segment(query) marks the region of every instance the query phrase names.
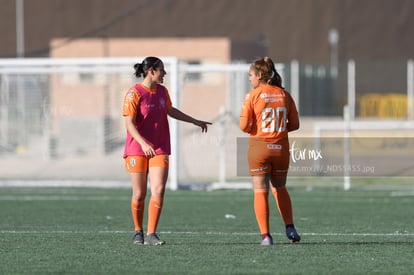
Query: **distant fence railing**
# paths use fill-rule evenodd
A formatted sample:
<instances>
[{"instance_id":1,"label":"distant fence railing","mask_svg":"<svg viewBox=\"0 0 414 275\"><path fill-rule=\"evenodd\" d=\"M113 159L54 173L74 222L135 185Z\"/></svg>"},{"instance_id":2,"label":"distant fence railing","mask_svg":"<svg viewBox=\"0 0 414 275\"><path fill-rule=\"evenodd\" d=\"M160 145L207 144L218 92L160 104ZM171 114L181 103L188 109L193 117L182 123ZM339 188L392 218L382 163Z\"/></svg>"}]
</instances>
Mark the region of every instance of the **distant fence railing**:
<instances>
[{"instance_id":1,"label":"distant fence railing","mask_svg":"<svg viewBox=\"0 0 414 275\"><path fill-rule=\"evenodd\" d=\"M136 81L132 67L140 58L118 58L0 59L0 154L33 155L44 159L65 157L70 155L81 156L89 154L104 155L123 145L125 132L121 111L124 93ZM175 187L180 179L208 178L207 173L220 174L221 179L235 176L234 145L223 147L222 143L233 144L235 137L242 135L238 128L238 116L244 96L251 89L248 79L249 64L189 64L175 57L162 57L167 70L166 83L175 106L183 107L183 111L204 119L216 121L208 135L198 136L186 125L171 120L172 143L173 151L181 153L172 155L170 180ZM362 64L351 61L341 65L337 76L331 76L327 67L306 65L296 61L276 65L284 80L283 84L296 100L301 116L336 116L341 118L344 104L349 106L351 119L358 117L413 119L414 69L413 60L392 64L391 69L383 64ZM206 154L205 161L202 166L192 155ZM227 162L217 161L217 157L227 158ZM220 130L217 125L224 125L225 131Z\"/></svg>"}]
</instances>

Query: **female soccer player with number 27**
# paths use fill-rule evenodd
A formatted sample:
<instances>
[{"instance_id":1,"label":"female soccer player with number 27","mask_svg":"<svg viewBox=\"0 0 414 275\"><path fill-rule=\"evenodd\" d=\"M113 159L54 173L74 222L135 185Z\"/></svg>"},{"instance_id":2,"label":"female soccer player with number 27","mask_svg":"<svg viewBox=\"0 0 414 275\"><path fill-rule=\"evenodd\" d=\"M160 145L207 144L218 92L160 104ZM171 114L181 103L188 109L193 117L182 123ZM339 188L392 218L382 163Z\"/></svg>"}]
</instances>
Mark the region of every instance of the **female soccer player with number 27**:
<instances>
[{"instance_id":1,"label":"female soccer player with number 27","mask_svg":"<svg viewBox=\"0 0 414 275\"><path fill-rule=\"evenodd\" d=\"M289 147L288 132L299 129L299 116L293 98L282 86L282 80L275 68L273 61L268 57L264 57L253 62L250 67L249 74L249 80L253 88L245 97L240 116L240 127L242 131L250 134L248 153L249 172L252 177L254 196L254 209L262 239L261 244L265 246L272 245L273 241L269 228L269 207L268 203L269 181L279 212L282 217L286 227L286 235L292 244L301 240L294 226L292 206L290 197L286 187L286 181L289 165Z\"/></svg>"}]
</instances>

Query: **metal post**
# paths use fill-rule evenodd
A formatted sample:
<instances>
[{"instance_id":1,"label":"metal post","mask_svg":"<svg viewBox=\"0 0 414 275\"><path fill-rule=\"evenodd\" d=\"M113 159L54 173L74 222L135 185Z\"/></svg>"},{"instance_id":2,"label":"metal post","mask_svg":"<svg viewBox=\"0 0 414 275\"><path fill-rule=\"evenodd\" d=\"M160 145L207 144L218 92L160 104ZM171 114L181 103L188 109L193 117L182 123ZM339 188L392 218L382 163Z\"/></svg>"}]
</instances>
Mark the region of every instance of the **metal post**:
<instances>
[{"instance_id":1,"label":"metal post","mask_svg":"<svg viewBox=\"0 0 414 275\"><path fill-rule=\"evenodd\" d=\"M346 105L343 112L344 118L344 190L348 190L351 188L350 171L351 173L350 154L350 115L351 111L348 105Z\"/></svg>"},{"instance_id":2,"label":"metal post","mask_svg":"<svg viewBox=\"0 0 414 275\"><path fill-rule=\"evenodd\" d=\"M179 133L178 128L178 121L174 119L170 121L171 131L171 145L172 153L170 157L170 169L169 186L171 190L178 190L178 184L179 166L178 162L179 148L178 137ZM179 76L178 59L174 57L171 61L171 66L170 70L171 74L170 82L171 80L170 88L172 100L175 104L176 107L179 107Z\"/></svg>"},{"instance_id":3,"label":"metal post","mask_svg":"<svg viewBox=\"0 0 414 275\"><path fill-rule=\"evenodd\" d=\"M291 63L291 93L293 98L294 98L298 112L300 112L300 102L299 83L299 63L297 60L293 60Z\"/></svg>"},{"instance_id":4,"label":"metal post","mask_svg":"<svg viewBox=\"0 0 414 275\"><path fill-rule=\"evenodd\" d=\"M112 128L112 122L110 113L110 99L111 101L110 94L110 79L111 75L109 72L105 74L104 87L104 92L103 102L104 106L103 123L103 137L104 135L102 146L98 148L99 152L103 155L107 154L111 149L112 145L110 139L111 132ZM110 58L109 40L107 35L103 34L102 38L103 52L103 58L105 59Z\"/></svg>"},{"instance_id":5,"label":"metal post","mask_svg":"<svg viewBox=\"0 0 414 275\"><path fill-rule=\"evenodd\" d=\"M224 106L223 105L220 109L220 134L219 155L219 183L223 185L226 181L226 143L225 139L226 135L226 110Z\"/></svg>"},{"instance_id":6,"label":"metal post","mask_svg":"<svg viewBox=\"0 0 414 275\"><path fill-rule=\"evenodd\" d=\"M354 120L355 118L355 96L356 92L355 87L355 80L356 82L355 75L355 61L353 60L349 60L348 63L348 104L347 104L349 108L350 120Z\"/></svg>"},{"instance_id":7,"label":"metal post","mask_svg":"<svg viewBox=\"0 0 414 275\"><path fill-rule=\"evenodd\" d=\"M414 118L414 69L414 61L412 60L408 60L407 65L407 117L409 120L413 120Z\"/></svg>"},{"instance_id":8,"label":"metal post","mask_svg":"<svg viewBox=\"0 0 414 275\"><path fill-rule=\"evenodd\" d=\"M7 74L1 74L0 77L0 85L1 83L0 90L0 144L3 144L7 146L9 143L9 106L9 79Z\"/></svg>"},{"instance_id":9,"label":"metal post","mask_svg":"<svg viewBox=\"0 0 414 275\"><path fill-rule=\"evenodd\" d=\"M328 40L329 43L331 48L330 67L331 73L331 77L335 78L336 80L338 73L338 47L339 35L338 30L334 28L329 31Z\"/></svg>"},{"instance_id":10,"label":"metal post","mask_svg":"<svg viewBox=\"0 0 414 275\"><path fill-rule=\"evenodd\" d=\"M16 0L16 54L18 58L24 57L25 53L25 45L24 37L25 39L24 30L24 0Z\"/></svg>"},{"instance_id":11,"label":"metal post","mask_svg":"<svg viewBox=\"0 0 414 275\"><path fill-rule=\"evenodd\" d=\"M20 153L25 152L26 140L26 110L24 93L22 80L23 80L20 74L17 74L16 81L17 90L18 116L19 116L18 121L19 132L18 143L16 150ZM25 54L24 43L24 0L16 0L16 54L18 58L23 58Z\"/></svg>"}]
</instances>

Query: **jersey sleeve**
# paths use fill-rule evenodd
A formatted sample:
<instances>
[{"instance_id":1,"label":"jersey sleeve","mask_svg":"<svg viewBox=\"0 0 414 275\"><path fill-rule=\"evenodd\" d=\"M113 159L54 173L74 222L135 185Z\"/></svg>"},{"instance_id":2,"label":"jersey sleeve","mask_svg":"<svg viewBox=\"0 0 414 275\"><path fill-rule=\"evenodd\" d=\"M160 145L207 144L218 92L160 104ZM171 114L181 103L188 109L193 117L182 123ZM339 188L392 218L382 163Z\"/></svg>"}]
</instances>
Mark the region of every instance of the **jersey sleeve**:
<instances>
[{"instance_id":1,"label":"jersey sleeve","mask_svg":"<svg viewBox=\"0 0 414 275\"><path fill-rule=\"evenodd\" d=\"M249 92L245 97L242 107L241 111L240 116L239 126L242 131L248 133L251 131L252 123L251 119L253 110L252 111L251 102L251 96Z\"/></svg>"},{"instance_id":2,"label":"jersey sleeve","mask_svg":"<svg viewBox=\"0 0 414 275\"><path fill-rule=\"evenodd\" d=\"M137 90L133 87L128 90L129 91L125 94L124 101L122 115L125 116L133 116L133 117L137 115L138 108L140 97L140 96Z\"/></svg>"},{"instance_id":3,"label":"jersey sleeve","mask_svg":"<svg viewBox=\"0 0 414 275\"><path fill-rule=\"evenodd\" d=\"M166 105L167 111L170 111L172 107L172 103L171 99L169 95L168 89L165 87L164 86L166 98Z\"/></svg>"}]
</instances>

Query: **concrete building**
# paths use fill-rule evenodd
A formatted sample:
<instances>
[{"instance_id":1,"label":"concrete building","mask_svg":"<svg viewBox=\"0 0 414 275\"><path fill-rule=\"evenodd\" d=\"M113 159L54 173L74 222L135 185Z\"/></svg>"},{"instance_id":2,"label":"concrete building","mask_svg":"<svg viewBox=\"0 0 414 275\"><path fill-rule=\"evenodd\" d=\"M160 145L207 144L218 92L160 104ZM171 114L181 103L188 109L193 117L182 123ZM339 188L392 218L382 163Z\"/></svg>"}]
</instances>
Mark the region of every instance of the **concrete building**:
<instances>
[{"instance_id":1,"label":"concrete building","mask_svg":"<svg viewBox=\"0 0 414 275\"><path fill-rule=\"evenodd\" d=\"M50 48L50 41L56 38L66 38L63 44L53 46L63 48L79 39L108 37L113 38L147 38L226 37L240 45L253 43L266 47L268 55L281 62L289 62L294 59L307 63L329 64L332 49L328 39L331 30L336 29L339 35L338 56L339 62L352 58L358 60L394 60L414 58L414 16L414 2L409 0L290 0L264 0L258 1L240 0L212 1L206 0L155 0L151 1L121 0L39 0L35 1L24 1L24 39L25 57L49 56L54 49ZM0 30L3 42L0 46L0 57L16 57L16 1L1 0L0 19ZM248 51L234 58L252 59Z\"/></svg>"}]
</instances>

